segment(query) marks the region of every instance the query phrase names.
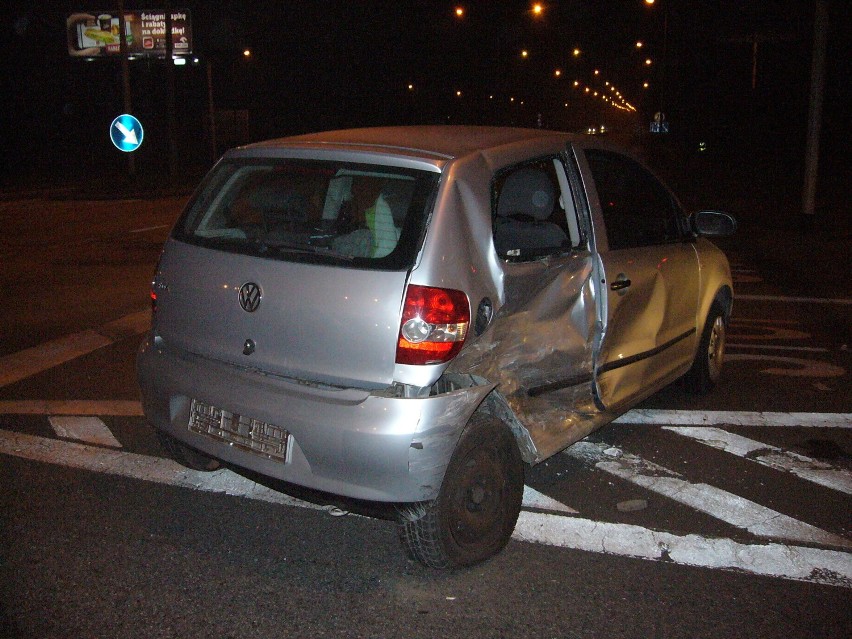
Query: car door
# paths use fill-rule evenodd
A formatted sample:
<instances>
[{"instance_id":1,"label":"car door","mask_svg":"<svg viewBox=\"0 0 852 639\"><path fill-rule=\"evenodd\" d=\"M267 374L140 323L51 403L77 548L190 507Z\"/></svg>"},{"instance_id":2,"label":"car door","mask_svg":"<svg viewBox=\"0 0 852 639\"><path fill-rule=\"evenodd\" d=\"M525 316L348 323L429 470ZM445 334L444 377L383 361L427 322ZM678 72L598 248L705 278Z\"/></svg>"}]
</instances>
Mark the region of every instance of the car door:
<instances>
[{"instance_id":1,"label":"car door","mask_svg":"<svg viewBox=\"0 0 852 639\"><path fill-rule=\"evenodd\" d=\"M686 219L672 195L650 172L632 158L610 150L586 148L581 166L585 179L594 228L599 267L601 334L595 361L595 388L597 400L604 408L615 410L626 408L685 373L691 363L697 343L696 312L699 289L698 260Z\"/></svg>"}]
</instances>

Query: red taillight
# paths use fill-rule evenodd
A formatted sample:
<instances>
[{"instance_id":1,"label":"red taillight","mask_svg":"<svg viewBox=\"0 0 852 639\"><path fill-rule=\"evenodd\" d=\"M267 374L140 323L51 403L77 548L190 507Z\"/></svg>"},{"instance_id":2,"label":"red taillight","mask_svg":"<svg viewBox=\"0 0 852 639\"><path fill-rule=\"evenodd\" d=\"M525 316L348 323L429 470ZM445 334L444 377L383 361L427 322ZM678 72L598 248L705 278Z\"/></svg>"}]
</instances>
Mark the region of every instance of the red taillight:
<instances>
[{"instance_id":1,"label":"red taillight","mask_svg":"<svg viewBox=\"0 0 852 639\"><path fill-rule=\"evenodd\" d=\"M152 289L150 293L151 301L151 307L152 313L156 314L157 310L157 296L156 294Z\"/></svg>"},{"instance_id":2,"label":"red taillight","mask_svg":"<svg viewBox=\"0 0 852 639\"><path fill-rule=\"evenodd\" d=\"M470 320L470 308L467 296L459 290L409 285L404 304L395 362L402 364L422 365L443 363L448 361L458 353L464 343Z\"/></svg>"}]
</instances>

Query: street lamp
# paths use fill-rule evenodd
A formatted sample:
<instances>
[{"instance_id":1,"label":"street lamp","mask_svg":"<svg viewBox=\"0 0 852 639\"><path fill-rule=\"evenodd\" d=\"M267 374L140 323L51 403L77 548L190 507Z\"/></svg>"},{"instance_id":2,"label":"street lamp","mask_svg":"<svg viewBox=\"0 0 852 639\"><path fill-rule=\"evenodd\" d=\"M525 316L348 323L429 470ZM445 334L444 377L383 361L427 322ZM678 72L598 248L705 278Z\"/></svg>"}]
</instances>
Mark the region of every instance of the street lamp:
<instances>
[{"instance_id":1,"label":"street lamp","mask_svg":"<svg viewBox=\"0 0 852 639\"><path fill-rule=\"evenodd\" d=\"M668 2L663 7L663 47L659 75L659 113L661 118L665 116L663 108L664 100L664 93L666 81L666 68L668 63L667 59L668 55ZM644 0L646 5L650 7L655 4L655 0ZM652 61L648 58L645 62L645 66L650 66Z\"/></svg>"}]
</instances>

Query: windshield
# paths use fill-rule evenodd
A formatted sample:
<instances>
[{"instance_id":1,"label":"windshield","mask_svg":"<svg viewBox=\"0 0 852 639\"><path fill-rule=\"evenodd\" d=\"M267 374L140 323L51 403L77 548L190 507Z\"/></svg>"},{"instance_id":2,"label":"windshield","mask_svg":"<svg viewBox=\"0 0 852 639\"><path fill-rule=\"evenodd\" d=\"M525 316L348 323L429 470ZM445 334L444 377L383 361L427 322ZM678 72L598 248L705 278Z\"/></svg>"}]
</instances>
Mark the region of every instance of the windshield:
<instances>
[{"instance_id":1,"label":"windshield","mask_svg":"<svg viewBox=\"0 0 852 639\"><path fill-rule=\"evenodd\" d=\"M427 212L438 177L437 173L392 167L323 161L261 159L221 162L201 186L176 227L174 235L177 239L208 247L284 260L350 264L366 268L403 269L412 266L418 248Z\"/></svg>"}]
</instances>

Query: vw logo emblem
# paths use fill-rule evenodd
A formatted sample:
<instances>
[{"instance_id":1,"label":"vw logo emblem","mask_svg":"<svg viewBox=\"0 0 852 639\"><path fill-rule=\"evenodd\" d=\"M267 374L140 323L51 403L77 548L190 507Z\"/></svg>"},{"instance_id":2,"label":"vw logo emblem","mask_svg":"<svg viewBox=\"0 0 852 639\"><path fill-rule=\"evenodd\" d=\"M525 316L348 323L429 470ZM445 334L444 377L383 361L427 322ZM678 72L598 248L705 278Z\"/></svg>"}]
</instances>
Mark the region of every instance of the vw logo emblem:
<instances>
[{"instance_id":1,"label":"vw logo emblem","mask_svg":"<svg viewBox=\"0 0 852 639\"><path fill-rule=\"evenodd\" d=\"M258 308L262 298L262 293L260 287L256 283L248 282L241 286L239 293L239 299L240 305L245 312L254 312Z\"/></svg>"}]
</instances>

